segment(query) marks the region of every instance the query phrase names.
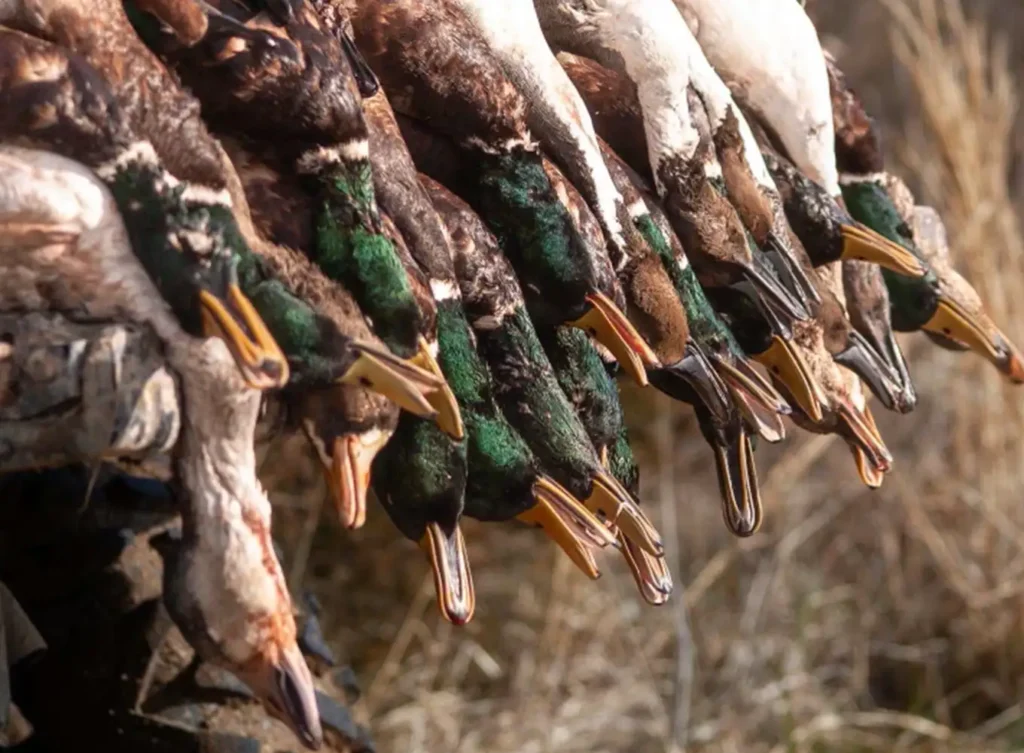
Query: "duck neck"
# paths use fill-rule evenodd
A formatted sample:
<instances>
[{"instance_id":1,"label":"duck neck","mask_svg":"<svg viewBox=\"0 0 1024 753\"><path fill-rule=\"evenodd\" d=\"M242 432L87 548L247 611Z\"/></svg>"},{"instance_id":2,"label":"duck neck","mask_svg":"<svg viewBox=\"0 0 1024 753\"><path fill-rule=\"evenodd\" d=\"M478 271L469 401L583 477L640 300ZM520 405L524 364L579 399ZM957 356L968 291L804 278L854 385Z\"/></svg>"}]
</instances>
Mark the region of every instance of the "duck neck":
<instances>
[{"instance_id":1,"label":"duck neck","mask_svg":"<svg viewBox=\"0 0 1024 753\"><path fill-rule=\"evenodd\" d=\"M177 476L186 502L182 511L184 533L193 555L218 560L222 570L234 570L234 576L245 582L245 567L260 565L276 578L281 575L270 537L271 507L257 477L254 438L261 397L261 392L242 386L222 341L211 339L188 349L188 366L182 366L184 423L176 459Z\"/></svg>"},{"instance_id":2,"label":"duck neck","mask_svg":"<svg viewBox=\"0 0 1024 753\"><path fill-rule=\"evenodd\" d=\"M560 387L575 408L594 446L598 448L610 446L623 426L624 417L619 399L618 390L603 361L587 335L579 329L563 326L542 333L541 337L546 354L551 364Z\"/></svg>"},{"instance_id":3,"label":"duck neck","mask_svg":"<svg viewBox=\"0 0 1024 753\"><path fill-rule=\"evenodd\" d=\"M588 291L586 282L593 274L586 247L565 207L559 199L544 166L541 156L535 149L521 147L499 154L478 153L480 169L478 183L481 212L526 283L536 287L535 300L541 302L535 313L542 319L557 319L558 302L582 300Z\"/></svg>"},{"instance_id":4,"label":"duck neck","mask_svg":"<svg viewBox=\"0 0 1024 753\"><path fill-rule=\"evenodd\" d=\"M298 160L299 171L311 177L321 200L316 217L316 239L313 250L316 262L329 278L345 282L362 309L374 322L375 331L390 348L403 357L410 357L415 351L421 315L405 270L393 243L384 233L374 191L372 171L365 140L330 148L320 147L306 151Z\"/></svg>"},{"instance_id":5,"label":"duck neck","mask_svg":"<svg viewBox=\"0 0 1024 753\"><path fill-rule=\"evenodd\" d=\"M659 256L684 306L691 333L698 341L705 342L713 338L720 339L734 346L738 352L739 347L728 328L715 311L708 300L685 254L674 254L667 240L650 215L638 217L635 221L638 229Z\"/></svg>"},{"instance_id":6,"label":"duck neck","mask_svg":"<svg viewBox=\"0 0 1024 753\"><path fill-rule=\"evenodd\" d=\"M490 375L477 350L477 339L470 327L456 288L441 297L435 289L437 304L438 360L461 409L467 435L466 447L469 465L472 471L467 480L465 498L467 513L480 520L506 520L533 505L530 488L536 477L535 460L527 444L509 423L495 403Z\"/></svg>"},{"instance_id":7,"label":"duck neck","mask_svg":"<svg viewBox=\"0 0 1024 753\"><path fill-rule=\"evenodd\" d=\"M629 440L627 428L623 423L614 442L608 446L608 454L609 468L612 474L635 499L640 499L640 473Z\"/></svg>"}]
</instances>

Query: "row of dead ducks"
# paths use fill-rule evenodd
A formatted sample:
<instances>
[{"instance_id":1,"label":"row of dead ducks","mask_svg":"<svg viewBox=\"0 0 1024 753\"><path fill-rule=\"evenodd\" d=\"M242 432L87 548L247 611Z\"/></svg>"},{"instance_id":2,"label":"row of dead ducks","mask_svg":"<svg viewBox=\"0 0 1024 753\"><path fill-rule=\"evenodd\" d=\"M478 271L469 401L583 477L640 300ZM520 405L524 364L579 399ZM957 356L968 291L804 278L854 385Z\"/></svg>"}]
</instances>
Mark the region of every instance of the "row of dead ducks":
<instances>
[{"instance_id":1,"label":"row of dead ducks","mask_svg":"<svg viewBox=\"0 0 1024 753\"><path fill-rule=\"evenodd\" d=\"M892 461L866 404L863 382L886 408L907 413L917 398L892 330L925 331L944 347L974 349L1016 382L1024 380L1020 358L949 263L942 222L888 172L872 123L794 0L132 0L14 0L0 9L0 305L15 310L57 309L93 318L147 322L156 330L182 383L182 424L173 456L183 514L182 540L167 556L165 600L176 622L201 655L233 670L312 748L322 739L309 673L296 644L291 602L270 543L270 506L256 476L253 433L266 391L310 437L344 526L361 526L370 485L397 527L430 554L441 611L456 624L471 619L475 597L459 517L521 521L540 526L590 577L598 577L595 549L619 549L647 602L663 604L672 589L658 533L638 506L639 482L613 377L617 369L693 406L716 461L726 524L738 535L752 535L762 521L752 442L784 439L783 415L810 431L838 433L849 443L862 481L877 487Z\"/></svg>"}]
</instances>

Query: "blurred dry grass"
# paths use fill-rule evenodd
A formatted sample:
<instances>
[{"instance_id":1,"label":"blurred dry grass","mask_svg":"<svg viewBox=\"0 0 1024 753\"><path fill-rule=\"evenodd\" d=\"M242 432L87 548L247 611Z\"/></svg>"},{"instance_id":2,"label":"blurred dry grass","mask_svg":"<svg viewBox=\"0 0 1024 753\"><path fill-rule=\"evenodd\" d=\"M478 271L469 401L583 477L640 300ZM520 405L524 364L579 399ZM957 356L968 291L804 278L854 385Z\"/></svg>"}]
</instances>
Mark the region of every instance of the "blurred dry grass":
<instances>
[{"instance_id":1,"label":"blurred dry grass","mask_svg":"<svg viewBox=\"0 0 1024 753\"><path fill-rule=\"evenodd\" d=\"M783 446L758 452L767 513L764 530L746 542L731 538L721 523L711 460L689 413L651 391L630 393L628 407L641 460L644 499L666 535L678 592L668 606L653 610L642 603L622 562L606 557L600 582L587 581L539 535L516 526L466 524L478 595L477 617L467 628L453 629L438 617L425 561L413 544L399 539L378 507L364 530L348 535L328 521L313 535L320 499L299 485L277 487L278 521L298 564L292 578L315 590L327 607L325 630L342 657L353 664L366 692L357 709L371 724L382 753L601 751L991 751L1024 749L1024 463L1024 392L1004 386L992 368L975 356L943 353L920 337L905 339L922 401L910 417L878 416L897 467L878 493L860 487L849 453L841 443L793 431ZM1024 7L1016 0L971 3L965 17L958 0L812 0L808 5L827 43L883 123L892 165L946 218L957 261L1012 339L1024 342L1024 258L1019 213L1024 197L1017 167L1024 148L1013 73L1024 57ZM318 480L313 468L289 465L288 473Z\"/></svg>"}]
</instances>

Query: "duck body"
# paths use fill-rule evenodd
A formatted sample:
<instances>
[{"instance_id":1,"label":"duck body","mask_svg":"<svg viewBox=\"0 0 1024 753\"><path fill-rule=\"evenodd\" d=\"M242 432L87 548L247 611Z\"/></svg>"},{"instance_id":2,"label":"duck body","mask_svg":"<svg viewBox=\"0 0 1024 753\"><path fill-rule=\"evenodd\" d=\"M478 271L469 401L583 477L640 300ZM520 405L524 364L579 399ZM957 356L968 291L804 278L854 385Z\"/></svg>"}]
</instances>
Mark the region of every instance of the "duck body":
<instances>
[{"instance_id":1,"label":"duck body","mask_svg":"<svg viewBox=\"0 0 1024 753\"><path fill-rule=\"evenodd\" d=\"M468 323L454 263L452 247L458 242L442 218L428 179L418 174L390 105L383 91L363 102L369 128L375 182L380 200L408 241L409 250L423 274L436 303L440 349L437 357L449 379L466 421L468 471L465 493L465 515L487 521L516 519L541 527L590 577L598 573L589 545L606 546L612 539L598 520L556 481L539 470L538 461L521 435L512 427L496 403L490 372L478 353L476 336Z\"/></svg>"},{"instance_id":2,"label":"duck body","mask_svg":"<svg viewBox=\"0 0 1024 753\"><path fill-rule=\"evenodd\" d=\"M116 198L132 241L132 248L185 329L193 335L220 335L228 344L239 368L249 384L259 389L283 385L288 379L287 362L261 319L239 288L238 267L247 253L224 194L177 178L163 165L150 142L137 136L111 86L85 58L34 37L6 28L0 30L0 45L5 50L0 78L0 96L4 102L0 131L5 139L79 159L97 172ZM38 66L53 73L51 79L39 79L26 73ZM54 113L55 117L38 117L42 112Z\"/></svg>"},{"instance_id":3,"label":"duck body","mask_svg":"<svg viewBox=\"0 0 1024 753\"><path fill-rule=\"evenodd\" d=\"M801 172L837 197L839 188L838 176L832 151L833 128L824 58L815 28L801 5L783 0L722 0L673 0L710 62L737 99L770 125Z\"/></svg>"},{"instance_id":4,"label":"duck body","mask_svg":"<svg viewBox=\"0 0 1024 753\"><path fill-rule=\"evenodd\" d=\"M470 207L439 185L430 181L428 189L453 233L453 248L456 271L480 352L492 375L496 399L508 421L518 430L545 470L572 495L593 512L599 512L622 529L626 536L654 555L660 555L659 536L631 498L604 469L594 446L558 383L533 326L512 269L499 250L499 245Z\"/></svg>"},{"instance_id":5,"label":"duck body","mask_svg":"<svg viewBox=\"0 0 1024 753\"><path fill-rule=\"evenodd\" d=\"M359 528L366 516L366 494L373 457L394 433L399 417L399 405L381 393L357 384L335 384L315 386L322 380L313 380L303 388L286 390L282 396L286 407L286 421L305 433L320 463L343 525ZM288 260L302 259L298 253L286 249L302 249L314 242L315 232L312 220L317 205L298 177L276 169L266 160L259 158L236 141L223 139L243 187L255 230L267 242L261 245L265 248L273 244L275 256ZM350 334L365 341L373 339L368 326L359 326L361 316L345 291L327 281L321 281L325 298L341 300L343 306L333 309L320 308L320 315L333 311L355 319ZM298 385L304 381L308 360L295 363ZM305 263L300 267L303 276L318 280L319 271ZM316 359L315 351L308 359Z\"/></svg>"},{"instance_id":6,"label":"duck body","mask_svg":"<svg viewBox=\"0 0 1024 753\"><path fill-rule=\"evenodd\" d=\"M815 315L822 328L824 346L837 362L856 372L887 409L905 413L913 408L916 397L902 354L892 338L887 316L865 329L876 337L866 338L849 319L849 297L842 283L832 278L840 269L844 280L851 274L858 279L869 277L871 269L879 269L861 261L839 261L841 253L830 261L822 261L817 268L834 284L821 286L819 292L820 304ZM801 174L768 143L767 135L759 129L757 138L783 197L787 214L792 220L795 246L801 249L801 262L812 275L809 254L802 249L809 247L842 249L847 237L842 230L854 221L815 183ZM865 316L873 292L862 284L854 286L852 302L856 309L859 322L863 323L877 317L877 310Z\"/></svg>"},{"instance_id":7,"label":"duck body","mask_svg":"<svg viewBox=\"0 0 1024 753\"><path fill-rule=\"evenodd\" d=\"M707 248L723 248L724 240L714 241L713 236L725 231L746 243L746 235L741 225L731 224L732 208L726 214L716 213L710 202L726 201L714 186L718 184L724 192L724 185L711 142L709 121L703 107L693 93L693 107L685 112L695 132L705 135L697 141L711 171L709 179L703 172L701 159L691 159L697 193L688 192L699 205L695 217L703 218L696 224L681 223L677 215L679 210L671 196L664 196L664 213L669 217L672 231L679 231L678 238L687 249L687 264L692 261L692 269L700 284L713 300L716 309L733 308L733 321L753 317L768 323L772 336L764 342L761 350L747 351L770 368L778 368L790 382L791 394L805 401L803 406L813 414L813 394L802 388L804 380L797 377L802 370L795 360L795 351L786 344L791 337L794 308L753 290L748 283L733 274L741 268L725 258L716 261L710 256L691 252L705 242ZM595 120L601 137L608 139L613 149L628 149L631 142L642 138L646 117L623 76L591 61L564 54L559 58L593 113L614 110L615 117ZM761 254L749 256L754 274L763 276L765 280L775 279L774 269ZM646 159L642 164L628 166L639 176L652 173ZM631 97L633 105L627 107L621 97ZM747 337L745 346L761 341ZM750 326L760 331L760 325L754 320ZM779 286L780 296L789 295ZM746 304L751 301L756 311ZM757 248L751 243L748 251Z\"/></svg>"},{"instance_id":8,"label":"duck body","mask_svg":"<svg viewBox=\"0 0 1024 753\"><path fill-rule=\"evenodd\" d=\"M656 364L656 358L600 284L598 265L610 263L603 245L595 250L584 243L555 192L527 126L527 104L462 9L452 2L424 4L409 0L361 3L351 9L357 42L390 93L394 108L444 132L472 155L471 170L465 177L474 184L474 204L497 235L517 239L508 249L518 274L532 291L531 315L554 324L573 323L595 330L619 361L626 363L636 378L644 382L643 363Z\"/></svg>"},{"instance_id":9,"label":"duck body","mask_svg":"<svg viewBox=\"0 0 1024 753\"><path fill-rule=\"evenodd\" d=\"M1 278L16 279L20 268L39 281L49 278L65 284L38 286L26 301L26 289L5 289L0 294L4 307L62 310L149 324L165 344L168 361L182 379L183 421L173 467L185 534L181 558L167 570L168 578L187 585L167 589L168 607L182 631L203 658L223 665L244 679L276 715L282 716L309 747L317 746L321 734L310 674L297 648L290 599L270 541L270 506L256 477L253 438L261 393L246 386L220 339L196 340L180 328L132 251L130 238L112 195L88 167L52 153L6 145L0 148L1 179L8 187L0 203L2 263L16 273Z\"/></svg>"},{"instance_id":10,"label":"duck body","mask_svg":"<svg viewBox=\"0 0 1024 753\"><path fill-rule=\"evenodd\" d=\"M370 356L374 369L351 369L329 394L306 391L291 398L291 413L305 430L319 458L343 523L356 528L365 518L366 492L371 483L387 513L402 533L417 542L428 552L434 571L441 613L458 625L472 618L475 601L465 547L458 521L463 507L466 461L464 446L441 432L435 424L412 415L404 422L392 408L362 391L364 383L389 396L403 394L412 402L400 401L427 417L431 407L417 390L406 390L416 379L431 375L391 354L376 338L351 295L338 283L325 276L306 255L259 236L252 241L273 274L275 283L297 291L303 306ZM315 202L295 175L289 180L228 142L251 187L249 194L256 202L252 215L264 223L263 234L280 228L283 237L315 243L316 228L295 219L315 216ZM294 330L300 341L307 323L296 317L294 308L279 308L282 328ZM319 359L323 341L306 337L303 344L310 359ZM392 226L392 243L402 241ZM429 293L421 292L420 301L429 301Z\"/></svg>"},{"instance_id":11,"label":"duck body","mask_svg":"<svg viewBox=\"0 0 1024 753\"><path fill-rule=\"evenodd\" d=\"M740 104L749 109L774 136L780 148L804 176L825 191L831 212L839 212L840 190L834 148L834 128L825 59L816 31L803 8L786 0L772 0L762 3L745 0L727 0L721 3L708 0L674 0L707 57ZM837 258L865 259L910 276L920 276L924 271L913 257L858 224L844 221L840 226L843 243L831 249ZM804 242L816 265L832 260L822 255L826 249ZM771 34L773 44L764 44L765 33Z\"/></svg>"},{"instance_id":12,"label":"duck body","mask_svg":"<svg viewBox=\"0 0 1024 753\"><path fill-rule=\"evenodd\" d=\"M307 7L282 26L269 26L263 16L246 13L199 48L164 47L163 53L210 104L211 119L233 134L264 142L268 127L276 134L260 160L235 154L235 164L244 161L258 186L255 198L266 199L254 214L268 225L259 230L273 241L292 240L316 265L310 265L279 244L272 253L278 276L287 277L293 289L306 291L305 301L317 301L321 314L329 309L335 325L364 344L375 341L376 330L384 332L387 344L424 358L431 373L443 380L429 351L429 342L437 343L430 294L418 302L394 244L401 238L385 231L374 198L359 88L345 45L321 29L320 19ZM396 431L397 412L358 385L340 385L321 392L293 395L290 411L306 433L319 459L343 525L356 528L365 521L367 492L375 459ZM432 512L448 503L452 509L443 517L450 530L460 511L465 462L464 452L440 432L406 421L390 453L405 458L399 444L421 448L425 458L444 457L451 466L451 489L445 498L437 488L437 478L418 468L398 495L387 495L389 513L402 523L403 534L417 528L419 542ZM376 384L377 389L422 416L436 415L439 421L461 434L457 407L444 386L433 392L435 408L409 385L398 370L387 374L398 379ZM321 349L307 347L301 375L312 378L313 365L323 362ZM278 306L282 328L296 320L294 309ZM371 331L357 302L369 307L376 329ZM356 296L336 283L354 279ZM455 609L457 621L472 612L463 604ZM260 113L284 114L283 118L263 118ZM404 371L415 373L414 362L406 362ZM422 495L408 493L420 482Z\"/></svg>"},{"instance_id":13,"label":"duck body","mask_svg":"<svg viewBox=\"0 0 1024 753\"><path fill-rule=\"evenodd\" d=\"M800 364L796 350L789 346L791 331L785 311L750 289L749 285L732 279L729 264L719 265L690 251L699 240L673 219L672 198L664 202L664 213L672 222L671 230L684 230L677 238L687 249L688 254L678 257L692 263L692 271L718 311L731 310L733 322L747 322L744 327L759 332L768 331L768 338L748 337L742 341L744 348L758 347L747 352L771 369L776 369L786 379L790 392L811 415L818 415L814 390L807 390L807 370ZM563 54L560 59L593 113L615 110L615 118L596 121L599 132L608 124L608 130L599 134L614 148L628 148L631 141L642 138L645 117L635 96L631 107L626 107L621 98L633 96L622 76L593 62ZM695 131L706 135L702 142L709 159L716 159L710 145L710 126L706 114L695 99L695 107L686 113ZM769 278L774 276L774 271L764 258L751 256L751 260ZM652 172L645 161L639 165L629 165L637 176ZM704 181L712 199L718 195L710 185L715 181L724 186L720 177ZM709 231L716 232L729 224L713 222ZM684 303L698 301L697 295L683 295ZM700 211L704 221L716 215ZM688 311L691 322L701 313ZM675 275L678 263L669 267L670 274ZM689 230L700 231L700 226L690 225Z\"/></svg>"}]
</instances>

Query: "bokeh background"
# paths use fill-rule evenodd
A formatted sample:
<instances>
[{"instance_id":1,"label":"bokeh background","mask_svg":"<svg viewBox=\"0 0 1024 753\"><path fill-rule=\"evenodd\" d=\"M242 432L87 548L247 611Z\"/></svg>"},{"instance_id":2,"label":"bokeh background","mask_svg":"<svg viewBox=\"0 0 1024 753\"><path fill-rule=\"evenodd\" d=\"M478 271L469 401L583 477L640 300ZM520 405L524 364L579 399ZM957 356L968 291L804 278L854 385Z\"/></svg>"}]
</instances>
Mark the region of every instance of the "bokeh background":
<instances>
[{"instance_id":1,"label":"bokeh background","mask_svg":"<svg viewBox=\"0 0 1024 753\"><path fill-rule=\"evenodd\" d=\"M872 493L859 483L852 457L841 440L792 431L784 444L757 452L767 519L755 538L731 538L721 520L712 462L689 409L648 390L627 389L625 399L643 475L643 502L664 533L677 589L669 604L656 610L641 602L624 563L611 555L601 558L603 578L590 582L540 534L520 526L465 523L478 600L474 621L455 629L438 617L427 563L418 548L399 536L378 506L363 531L340 532L301 437L275 449L264 468L293 587L313 589L324 605L324 630L336 652L355 669L364 691L355 712L371 726L381 753L578 753L670 751L819 752L1024 750L1024 390L1004 386L994 369L974 355L946 353L918 334L903 338L921 400L914 414L902 418L874 408L896 463L881 489ZM881 124L890 167L946 219L957 267L972 281L1009 337L1024 344L1024 165L1024 121L1018 120L1018 90L1024 91L1024 4L1019 0L809 0L807 6L825 42Z\"/></svg>"}]
</instances>

